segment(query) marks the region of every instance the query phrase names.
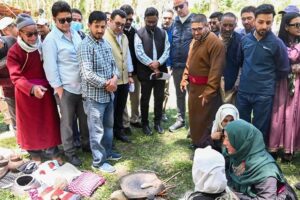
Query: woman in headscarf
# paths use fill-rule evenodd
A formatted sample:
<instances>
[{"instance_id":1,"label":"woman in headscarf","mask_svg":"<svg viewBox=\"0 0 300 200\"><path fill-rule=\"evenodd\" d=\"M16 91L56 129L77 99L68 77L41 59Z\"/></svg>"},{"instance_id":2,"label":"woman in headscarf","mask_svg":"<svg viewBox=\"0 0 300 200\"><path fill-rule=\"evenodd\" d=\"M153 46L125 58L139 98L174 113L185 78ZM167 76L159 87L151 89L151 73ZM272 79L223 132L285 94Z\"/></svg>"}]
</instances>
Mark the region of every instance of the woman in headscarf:
<instances>
[{"instance_id":1,"label":"woman in headscarf","mask_svg":"<svg viewBox=\"0 0 300 200\"><path fill-rule=\"evenodd\" d=\"M46 78L43 66L41 47L38 37L37 26L33 19L28 14L19 14L16 20L17 27L19 31L17 41L10 49L7 56L7 67L9 71L11 79L15 87L16 112L17 132L17 141L21 148L27 150L34 161L40 162L43 155L47 154L47 158L56 159L62 164L62 160L58 155L58 150L57 145L61 144L60 133L60 125L58 112L52 90Z\"/></svg>"},{"instance_id":2,"label":"woman in headscarf","mask_svg":"<svg viewBox=\"0 0 300 200\"><path fill-rule=\"evenodd\" d=\"M251 124L243 120L237 120L230 123L225 127L223 144L226 149L223 153L229 157L229 168L227 169L228 185L232 187L232 188L240 199L253 199L257 200L266 199L266 200L297 199L296 195L291 188L285 181L282 172L271 155L266 151L262 133Z\"/></svg>"},{"instance_id":3,"label":"woman in headscarf","mask_svg":"<svg viewBox=\"0 0 300 200\"><path fill-rule=\"evenodd\" d=\"M291 161L294 152L300 150L300 78L299 73L300 75L300 13L286 13L282 19L278 37L284 42L287 47L288 54L291 66L291 72L287 79L283 79L277 83L276 93L274 99L273 111L272 118L269 141L269 150L274 157L277 158L277 152L281 147L285 151L281 161Z\"/></svg>"},{"instance_id":4,"label":"woman in headscarf","mask_svg":"<svg viewBox=\"0 0 300 200\"><path fill-rule=\"evenodd\" d=\"M205 148L200 148L196 149L194 159L192 171L193 181L195 185L194 192L186 195L186 200L216 200L214 199L230 200L239 199L235 195L227 186L227 181L225 173L225 161L223 155L218 152L214 150L209 146Z\"/></svg>"},{"instance_id":5,"label":"woman in headscarf","mask_svg":"<svg viewBox=\"0 0 300 200\"><path fill-rule=\"evenodd\" d=\"M222 132L225 126L230 122L239 119L239 113L237 109L234 105L230 104L225 104L221 106L220 106L216 114L215 119L211 132L211 138L214 140L220 140L222 135Z\"/></svg>"}]
</instances>

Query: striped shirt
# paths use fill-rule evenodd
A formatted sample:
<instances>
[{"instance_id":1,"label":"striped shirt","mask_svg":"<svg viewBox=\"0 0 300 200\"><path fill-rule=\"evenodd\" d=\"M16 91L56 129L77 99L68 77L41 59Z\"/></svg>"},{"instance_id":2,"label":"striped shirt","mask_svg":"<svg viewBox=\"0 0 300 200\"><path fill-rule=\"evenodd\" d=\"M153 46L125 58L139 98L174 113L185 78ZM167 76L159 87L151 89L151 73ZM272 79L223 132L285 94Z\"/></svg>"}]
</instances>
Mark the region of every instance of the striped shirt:
<instances>
[{"instance_id":1,"label":"striped shirt","mask_svg":"<svg viewBox=\"0 0 300 200\"><path fill-rule=\"evenodd\" d=\"M113 56L111 47L108 42L104 39L98 40L94 39L91 35L88 35L83 41L80 46L78 53L78 57L80 68L80 73L82 80L82 96L85 97L90 98L100 103L106 103L111 101L114 96L113 92L109 92L105 89L106 83L109 79L111 79L114 75L119 76L119 73Z\"/></svg>"}]
</instances>

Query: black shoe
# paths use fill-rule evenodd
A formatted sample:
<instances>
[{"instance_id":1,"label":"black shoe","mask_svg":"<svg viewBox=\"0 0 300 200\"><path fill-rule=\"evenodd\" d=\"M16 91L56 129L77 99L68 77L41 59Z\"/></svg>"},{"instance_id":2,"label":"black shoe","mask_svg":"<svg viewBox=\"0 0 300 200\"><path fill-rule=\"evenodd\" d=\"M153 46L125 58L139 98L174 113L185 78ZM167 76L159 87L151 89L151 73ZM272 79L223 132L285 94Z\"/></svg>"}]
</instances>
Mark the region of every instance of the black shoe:
<instances>
[{"instance_id":1,"label":"black shoe","mask_svg":"<svg viewBox=\"0 0 300 200\"><path fill-rule=\"evenodd\" d=\"M164 130L160 124L156 124L155 123L154 128L159 134L163 134L164 132Z\"/></svg>"},{"instance_id":2,"label":"black shoe","mask_svg":"<svg viewBox=\"0 0 300 200\"><path fill-rule=\"evenodd\" d=\"M300 190L300 182L299 182L295 184L295 188L298 190Z\"/></svg>"},{"instance_id":3,"label":"black shoe","mask_svg":"<svg viewBox=\"0 0 300 200\"><path fill-rule=\"evenodd\" d=\"M151 129L150 129L149 125L144 125L143 127L143 131L145 135L152 135L153 134Z\"/></svg>"},{"instance_id":4,"label":"black shoe","mask_svg":"<svg viewBox=\"0 0 300 200\"><path fill-rule=\"evenodd\" d=\"M136 123L130 122L131 126L135 127L136 128L142 128L143 127L141 123L139 122L134 122Z\"/></svg>"},{"instance_id":5,"label":"black shoe","mask_svg":"<svg viewBox=\"0 0 300 200\"><path fill-rule=\"evenodd\" d=\"M162 120L163 122L167 122L168 120L168 118L166 114L162 114Z\"/></svg>"},{"instance_id":6,"label":"black shoe","mask_svg":"<svg viewBox=\"0 0 300 200\"><path fill-rule=\"evenodd\" d=\"M83 147L82 145L82 150L83 152L87 152L87 153L91 152L90 146L88 145L84 145Z\"/></svg>"},{"instance_id":7,"label":"black shoe","mask_svg":"<svg viewBox=\"0 0 300 200\"><path fill-rule=\"evenodd\" d=\"M124 133L127 135L132 135L132 132L130 127L126 127L125 129L124 127Z\"/></svg>"},{"instance_id":8,"label":"black shoe","mask_svg":"<svg viewBox=\"0 0 300 200\"><path fill-rule=\"evenodd\" d=\"M75 166L79 166L83 163L82 162L78 157L79 156L74 155L72 156L67 156L68 160L68 162Z\"/></svg>"},{"instance_id":9,"label":"black shoe","mask_svg":"<svg viewBox=\"0 0 300 200\"><path fill-rule=\"evenodd\" d=\"M169 131L172 132L174 132L179 129L183 127L185 127L185 122L183 121L176 121L173 125L169 127Z\"/></svg>"},{"instance_id":10,"label":"black shoe","mask_svg":"<svg viewBox=\"0 0 300 200\"><path fill-rule=\"evenodd\" d=\"M129 136L127 136L123 133L118 133L120 134L115 134L115 137L116 139L126 143L131 143L131 140L127 137Z\"/></svg>"}]
</instances>

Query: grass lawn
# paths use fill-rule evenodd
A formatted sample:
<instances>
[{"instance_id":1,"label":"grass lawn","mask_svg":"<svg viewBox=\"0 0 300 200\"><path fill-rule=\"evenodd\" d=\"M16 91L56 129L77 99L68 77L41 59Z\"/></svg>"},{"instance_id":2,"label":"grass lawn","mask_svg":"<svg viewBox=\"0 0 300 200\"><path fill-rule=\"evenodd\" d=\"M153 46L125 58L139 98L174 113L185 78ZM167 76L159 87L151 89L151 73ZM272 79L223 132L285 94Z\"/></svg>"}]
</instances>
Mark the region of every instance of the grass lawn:
<instances>
[{"instance_id":1,"label":"grass lawn","mask_svg":"<svg viewBox=\"0 0 300 200\"><path fill-rule=\"evenodd\" d=\"M103 174L107 180L105 185L99 188L90 199L107 200L112 192L120 188L118 180L123 174L140 170L148 170L155 171L162 180L167 179L178 172L181 172L177 176L169 181L167 185L175 185L176 187L168 191L168 195L169 199L179 199L188 190L193 190L193 185L191 172L192 162L190 159L192 152L188 147L190 140L186 139L187 129L182 129L175 134L166 131L162 136L156 133L152 136L144 136L141 129L132 129L133 131L131 138L134 141L130 144L118 142L115 145L117 149L124 157L120 160L113 163L118 172L112 175ZM300 154L298 153L293 161L288 164L281 164L280 159L278 163L290 184L293 185L298 181L300 181ZM78 153L84 162L80 170L91 170L91 153ZM14 148L16 147L14 138L7 139L0 139L0 147ZM0 190L0 199L18 199L6 191ZM175 120L175 118L171 118L169 123L164 123L163 126L167 129ZM175 109L168 112L168 116L175 116ZM0 135L1 133L1 115L0 117ZM300 192L297 190L298 197L300 197ZM149 119L153 118L151 115Z\"/></svg>"}]
</instances>

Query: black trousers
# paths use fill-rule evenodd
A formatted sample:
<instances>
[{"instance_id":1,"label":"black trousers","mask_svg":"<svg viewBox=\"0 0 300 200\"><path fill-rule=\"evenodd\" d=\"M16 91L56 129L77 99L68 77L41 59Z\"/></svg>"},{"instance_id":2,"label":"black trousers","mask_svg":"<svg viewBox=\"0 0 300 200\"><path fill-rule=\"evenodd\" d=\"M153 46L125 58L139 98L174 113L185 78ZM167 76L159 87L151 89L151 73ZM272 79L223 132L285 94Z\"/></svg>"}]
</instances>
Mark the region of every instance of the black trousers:
<instances>
[{"instance_id":1,"label":"black trousers","mask_svg":"<svg viewBox=\"0 0 300 200\"><path fill-rule=\"evenodd\" d=\"M141 110L142 124L144 125L148 125L149 123L148 117L149 113L149 103L151 95L152 89L153 87L154 103L154 122L155 124L159 124L161 120L162 116L162 110L164 97L165 81L163 80L148 80L146 81L141 81L141 104L140 102Z\"/></svg>"},{"instance_id":2,"label":"black trousers","mask_svg":"<svg viewBox=\"0 0 300 200\"><path fill-rule=\"evenodd\" d=\"M117 89L114 94L115 94L114 105L114 132L115 136L119 134L124 129L123 122L123 114L126 106L128 94L128 84L117 85Z\"/></svg>"}]
</instances>

